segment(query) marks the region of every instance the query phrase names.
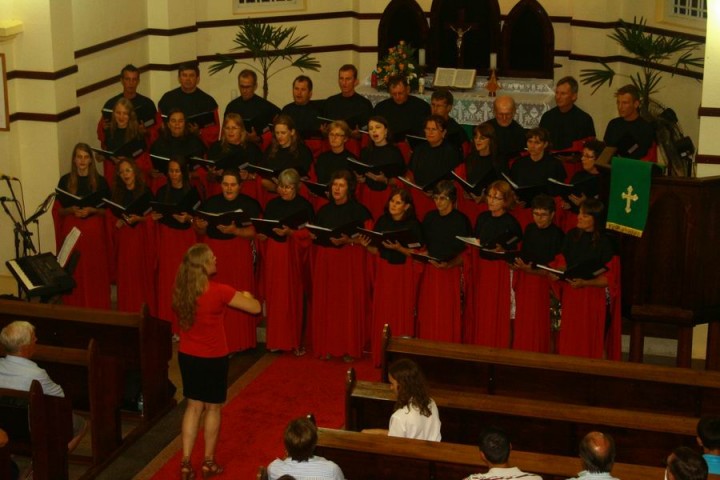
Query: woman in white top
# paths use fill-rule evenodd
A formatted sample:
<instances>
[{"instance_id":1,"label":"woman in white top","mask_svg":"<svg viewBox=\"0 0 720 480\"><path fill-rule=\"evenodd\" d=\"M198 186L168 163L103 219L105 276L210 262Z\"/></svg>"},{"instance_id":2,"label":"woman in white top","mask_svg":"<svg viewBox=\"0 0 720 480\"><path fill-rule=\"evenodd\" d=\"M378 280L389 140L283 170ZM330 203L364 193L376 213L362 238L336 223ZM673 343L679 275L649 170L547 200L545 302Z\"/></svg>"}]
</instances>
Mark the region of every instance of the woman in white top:
<instances>
[{"instance_id":1,"label":"woman in white top","mask_svg":"<svg viewBox=\"0 0 720 480\"><path fill-rule=\"evenodd\" d=\"M390 419L389 430L375 429L364 429L365 433L386 433L390 436L419 439L433 441L441 441L441 424L437 407L427 391L424 377L416 363L408 359L402 359L393 363L389 368L389 379L392 389L398 397L395 406L395 411Z\"/></svg>"}]
</instances>

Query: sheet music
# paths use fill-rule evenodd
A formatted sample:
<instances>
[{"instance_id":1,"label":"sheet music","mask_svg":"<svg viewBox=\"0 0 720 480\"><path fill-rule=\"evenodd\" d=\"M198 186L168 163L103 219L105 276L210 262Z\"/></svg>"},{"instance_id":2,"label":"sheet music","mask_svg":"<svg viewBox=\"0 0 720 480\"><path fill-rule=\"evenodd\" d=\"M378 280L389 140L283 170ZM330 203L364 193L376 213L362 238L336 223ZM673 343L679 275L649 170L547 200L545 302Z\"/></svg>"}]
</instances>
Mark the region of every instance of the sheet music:
<instances>
[{"instance_id":1,"label":"sheet music","mask_svg":"<svg viewBox=\"0 0 720 480\"><path fill-rule=\"evenodd\" d=\"M73 249L79 238L81 234L81 232L75 225L66 237L60 250L57 255L57 259L60 266L64 268Z\"/></svg>"}]
</instances>

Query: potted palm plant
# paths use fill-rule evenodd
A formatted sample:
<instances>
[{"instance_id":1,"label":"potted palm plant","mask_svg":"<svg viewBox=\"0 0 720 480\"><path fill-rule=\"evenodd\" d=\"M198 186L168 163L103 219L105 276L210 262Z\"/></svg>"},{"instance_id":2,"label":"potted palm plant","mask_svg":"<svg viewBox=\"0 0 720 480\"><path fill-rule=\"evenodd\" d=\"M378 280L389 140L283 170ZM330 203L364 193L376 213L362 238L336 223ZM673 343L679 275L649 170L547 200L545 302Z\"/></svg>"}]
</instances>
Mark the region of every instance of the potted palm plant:
<instances>
[{"instance_id":1,"label":"potted palm plant","mask_svg":"<svg viewBox=\"0 0 720 480\"><path fill-rule=\"evenodd\" d=\"M267 99L269 88L269 78L288 68L298 68L302 71L307 70L318 71L321 66L317 59L304 50L311 45L300 44L306 39L307 35L296 36L296 27L274 26L251 19L241 21L234 40L236 46L231 49L232 54L217 54L217 62L210 66L209 71L211 75L227 69L231 72L236 64L240 63L249 67L258 72L263 80L263 98ZM257 63L238 62L237 58L252 58ZM286 63L271 71L278 61Z\"/></svg>"}]
</instances>

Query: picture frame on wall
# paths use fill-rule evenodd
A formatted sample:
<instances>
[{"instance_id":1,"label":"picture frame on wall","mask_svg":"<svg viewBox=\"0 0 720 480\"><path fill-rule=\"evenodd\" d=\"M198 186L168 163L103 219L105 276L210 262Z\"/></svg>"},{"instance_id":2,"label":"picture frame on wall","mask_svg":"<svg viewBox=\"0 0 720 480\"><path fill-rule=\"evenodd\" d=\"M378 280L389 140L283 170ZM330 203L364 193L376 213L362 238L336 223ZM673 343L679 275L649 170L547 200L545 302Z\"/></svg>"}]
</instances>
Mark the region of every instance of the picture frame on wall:
<instances>
[{"instance_id":1,"label":"picture frame on wall","mask_svg":"<svg viewBox=\"0 0 720 480\"><path fill-rule=\"evenodd\" d=\"M233 4L233 14L262 13L281 12L303 10L305 9L305 0L232 0Z\"/></svg>"},{"instance_id":2,"label":"picture frame on wall","mask_svg":"<svg viewBox=\"0 0 720 480\"><path fill-rule=\"evenodd\" d=\"M4 53L0 53L0 65L1 71L0 80L1 84L0 103L0 131L9 131L9 119L8 96L6 70L6 61Z\"/></svg>"}]
</instances>

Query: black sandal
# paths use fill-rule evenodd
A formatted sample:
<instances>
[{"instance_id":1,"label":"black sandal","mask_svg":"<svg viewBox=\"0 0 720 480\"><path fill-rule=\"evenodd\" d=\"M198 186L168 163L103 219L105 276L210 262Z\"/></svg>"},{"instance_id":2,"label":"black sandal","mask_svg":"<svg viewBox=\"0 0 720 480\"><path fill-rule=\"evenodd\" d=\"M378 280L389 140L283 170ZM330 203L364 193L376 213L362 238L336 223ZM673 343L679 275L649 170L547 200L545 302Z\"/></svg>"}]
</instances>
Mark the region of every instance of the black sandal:
<instances>
[{"instance_id":1,"label":"black sandal","mask_svg":"<svg viewBox=\"0 0 720 480\"><path fill-rule=\"evenodd\" d=\"M202 472L203 479L211 478L224 472L224 468L216 463L213 459L208 459L206 458L203 463L201 468Z\"/></svg>"}]
</instances>

